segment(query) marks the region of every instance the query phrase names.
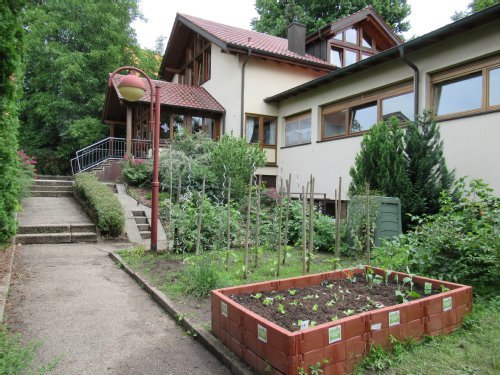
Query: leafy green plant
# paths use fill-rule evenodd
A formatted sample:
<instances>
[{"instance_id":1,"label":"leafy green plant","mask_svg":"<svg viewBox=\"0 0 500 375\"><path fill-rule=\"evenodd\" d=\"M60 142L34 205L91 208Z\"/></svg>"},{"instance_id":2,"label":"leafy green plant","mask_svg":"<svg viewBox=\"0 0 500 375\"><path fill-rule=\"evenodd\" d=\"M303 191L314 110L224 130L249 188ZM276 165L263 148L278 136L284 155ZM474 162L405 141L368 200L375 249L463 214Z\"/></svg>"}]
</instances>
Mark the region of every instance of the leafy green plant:
<instances>
[{"instance_id":1,"label":"leafy green plant","mask_svg":"<svg viewBox=\"0 0 500 375\"><path fill-rule=\"evenodd\" d=\"M297 290L291 289L288 291L291 296L295 296L297 292Z\"/></svg>"},{"instance_id":2,"label":"leafy green plant","mask_svg":"<svg viewBox=\"0 0 500 375\"><path fill-rule=\"evenodd\" d=\"M98 181L95 175L90 173L82 173L75 176L75 183L74 187L76 196L80 198L86 205L94 222L102 234L114 237L120 236L123 232L125 225L125 218L121 204L113 192L104 184Z\"/></svg>"},{"instance_id":3,"label":"leafy green plant","mask_svg":"<svg viewBox=\"0 0 500 375\"><path fill-rule=\"evenodd\" d=\"M152 169L150 164L146 163L146 160L142 159L130 159L121 163L122 174L125 180L132 185L141 187L145 187L150 185L151 178L152 174Z\"/></svg>"},{"instance_id":4,"label":"leafy green plant","mask_svg":"<svg viewBox=\"0 0 500 375\"><path fill-rule=\"evenodd\" d=\"M271 306L273 304L274 300L274 299L270 297L266 297L263 301L262 304L265 306Z\"/></svg>"},{"instance_id":5,"label":"leafy green plant","mask_svg":"<svg viewBox=\"0 0 500 375\"><path fill-rule=\"evenodd\" d=\"M278 304L277 310L280 314L285 315L286 313L286 312L285 308L283 304Z\"/></svg>"},{"instance_id":6,"label":"leafy green plant","mask_svg":"<svg viewBox=\"0 0 500 375\"><path fill-rule=\"evenodd\" d=\"M312 311L315 313L317 312L319 307L318 304L314 304L312 307Z\"/></svg>"},{"instance_id":7,"label":"leafy green plant","mask_svg":"<svg viewBox=\"0 0 500 375\"><path fill-rule=\"evenodd\" d=\"M500 226L500 199L494 196L490 187L480 180L470 180L468 187L463 179L456 182L454 195L443 192L441 198L441 209L437 214L422 218L420 223L414 230L391 241L386 242L379 248L373 249L373 263L378 265L397 270L405 270L408 266L415 272L422 275L459 282L471 285L481 292L488 293L498 289L500 277L500 241L498 241L498 233Z\"/></svg>"},{"instance_id":8,"label":"leafy green plant","mask_svg":"<svg viewBox=\"0 0 500 375\"><path fill-rule=\"evenodd\" d=\"M260 299L262 297L262 293L256 293L255 295L251 295L251 298L258 299Z\"/></svg>"},{"instance_id":9,"label":"leafy green plant","mask_svg":"<svg viewBox=\"0 0 500 375\"><path fill-rule=\"evenodd\" d=\"M189 265L185 273L185 284L186 286L185 293L192 295L199 298L210 295L211 291L219 286L220 280L220 276L216 266L213 263L211 259L204 257L194 261L193 263Z\"/></svg>"}]
</instances>

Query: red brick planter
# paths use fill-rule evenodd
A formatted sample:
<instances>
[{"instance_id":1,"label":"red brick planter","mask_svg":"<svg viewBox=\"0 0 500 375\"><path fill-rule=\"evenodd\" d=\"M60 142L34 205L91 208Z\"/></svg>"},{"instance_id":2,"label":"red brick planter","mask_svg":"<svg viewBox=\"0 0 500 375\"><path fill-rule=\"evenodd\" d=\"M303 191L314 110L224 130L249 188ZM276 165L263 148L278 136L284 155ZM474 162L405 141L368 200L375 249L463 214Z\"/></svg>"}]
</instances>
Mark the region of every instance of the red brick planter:
<instances>
[{"instance_id":1,"label":"red brick planter","mask_svg":"<svg viewBox=\"0 0 500 375\"><path fill-rule=\"evenodd\" d=\"M425 282L432 283L434 288L439 289L441 285L451 290L405 303L366 312L295 332L280 327L245 308L231 299L229 295L234 295L267 291L278 291L318 284L325 280L345 279L344 269L337 271L221 289L212 291L212 333L237 355L261 374L297 374L300 367L307 372L310 366L328 359L328 364L322 366L323 374L343 374L351 370L353 366L366 352L372 344L390 347L389 336L394 336L402 340L410 336L418 339L425 335L446 334L459 327L465 314L472 311L472 287L415 276L412 281L423 288ZM400 280L409 275L403 273L393 272L391 277L397 274ZM358 268L350 270L357 274L363 274L365 269ZM383 270L372 267L376 274L384 275Z\"/></svg>"}]
</instances>

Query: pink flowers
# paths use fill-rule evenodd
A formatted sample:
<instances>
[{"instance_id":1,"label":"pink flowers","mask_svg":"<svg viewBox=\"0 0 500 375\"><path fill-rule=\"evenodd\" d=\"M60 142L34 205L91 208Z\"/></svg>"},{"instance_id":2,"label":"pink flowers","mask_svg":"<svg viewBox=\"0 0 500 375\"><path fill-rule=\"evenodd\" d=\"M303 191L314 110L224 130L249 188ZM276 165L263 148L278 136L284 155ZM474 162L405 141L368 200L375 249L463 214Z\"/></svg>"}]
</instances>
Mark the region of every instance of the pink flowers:
<instances>
[{"instance_id":1,"label":"pink flowers","mask_svg":"<svg viewBox=\"0 0 500 375\"><path fill-rule=\"evenodd\" d=\"M22 164L26 166L31 165L36 165L37 163L34 157L28 155L24 152L25 151L21 149L17 151L17 153L18 155Z\"/></svg>"}]
</instances>

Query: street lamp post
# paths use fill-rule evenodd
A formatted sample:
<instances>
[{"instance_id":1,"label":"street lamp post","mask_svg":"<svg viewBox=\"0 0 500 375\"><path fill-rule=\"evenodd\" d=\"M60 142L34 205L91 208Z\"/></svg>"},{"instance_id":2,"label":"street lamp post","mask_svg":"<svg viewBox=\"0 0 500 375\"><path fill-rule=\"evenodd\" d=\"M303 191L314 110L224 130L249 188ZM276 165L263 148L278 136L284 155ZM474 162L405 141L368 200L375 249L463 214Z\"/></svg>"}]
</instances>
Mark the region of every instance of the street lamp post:
<instances>
[{"instance_id":1,"label":"street lamp post","mask_svg":"<svg viewBox=\"0 0 500 375\"><path fill-rule=\"evenodd\" d=\"M153 170L152 193L151 234L150 251L157 251L158 225L158 206L159 184L159 148L160 126L160 87L156 85L154 96L155 101L153 107L153 90L154 86L152 81L143 70L130 66L125 66L117 69L111 74L108 81L108 86L112 86L112 81L115 75L122 71L127 71L130 73L123 77L118 85L118 89L122 97L128 101L135 102L142 98L146 91L143 80L132 72L138 73L146 79L150 87L150 128L153 135ZM155 119L153 123L153 116Z\"/></svg>"}]
</instances>

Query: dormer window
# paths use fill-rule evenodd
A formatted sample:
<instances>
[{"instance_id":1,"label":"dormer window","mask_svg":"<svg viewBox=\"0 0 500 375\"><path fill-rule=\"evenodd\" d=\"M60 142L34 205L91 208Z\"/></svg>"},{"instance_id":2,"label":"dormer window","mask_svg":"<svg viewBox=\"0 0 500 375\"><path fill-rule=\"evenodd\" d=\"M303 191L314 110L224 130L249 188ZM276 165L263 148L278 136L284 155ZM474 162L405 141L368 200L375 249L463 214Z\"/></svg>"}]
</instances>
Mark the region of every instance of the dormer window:
<instances>
[{"instance_id":1,"label":"dormer window","mask_svg":"<svg viewBox=\"0 0 500 375\"><path fill-rule=\"evenodd\" d=\"M372 56L377 52L375 45L375 40L360 26L356 26L339 32L337 32L329 41L330 53L329 60L330 64L340 67L345 67Z\"/></svg>"}]
</instances>

